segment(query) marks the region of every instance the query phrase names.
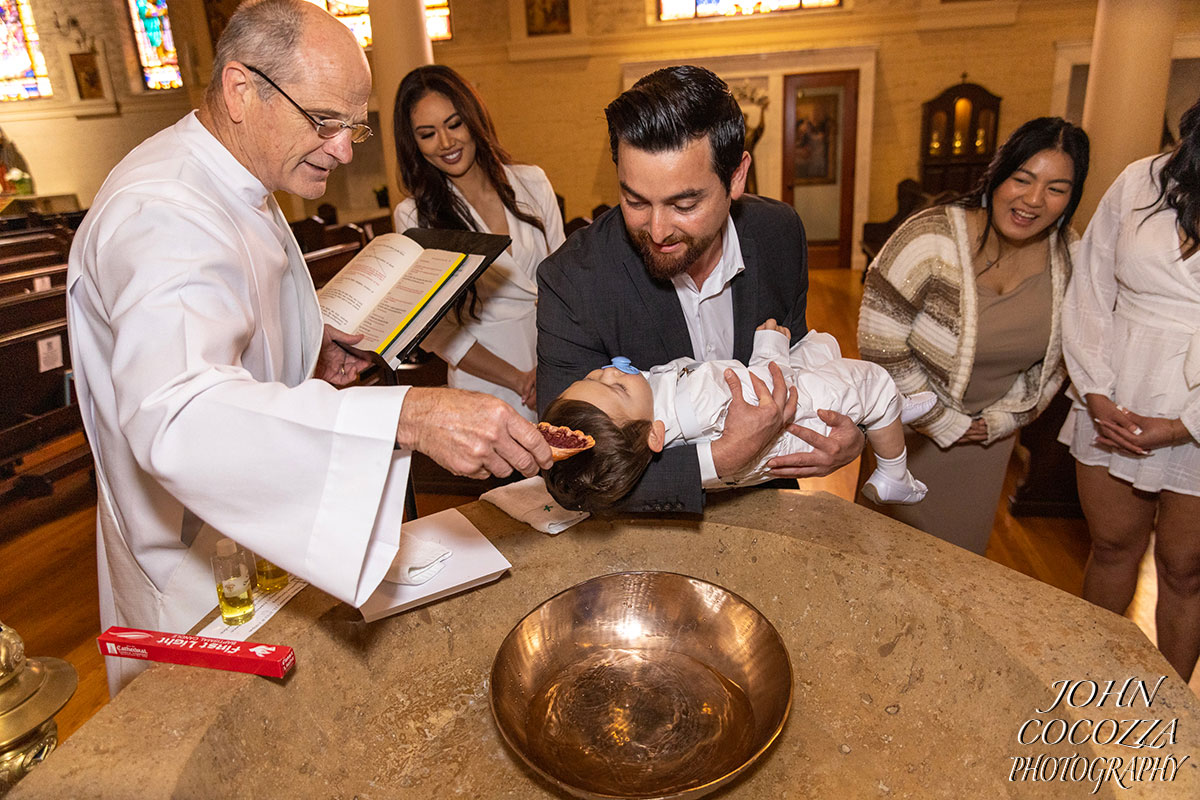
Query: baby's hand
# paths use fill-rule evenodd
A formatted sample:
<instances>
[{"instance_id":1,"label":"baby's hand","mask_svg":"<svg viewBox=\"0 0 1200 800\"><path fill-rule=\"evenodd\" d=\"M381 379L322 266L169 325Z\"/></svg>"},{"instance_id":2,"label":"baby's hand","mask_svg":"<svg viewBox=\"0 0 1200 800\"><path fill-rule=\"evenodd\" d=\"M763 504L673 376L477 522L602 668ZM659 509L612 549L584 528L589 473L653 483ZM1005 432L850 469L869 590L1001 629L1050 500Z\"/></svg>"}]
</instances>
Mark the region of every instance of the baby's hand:
<instances>
[{"instance_id":1,"label":"baby's hand","mask_svg":"<svg viewBox=\"0 0 1200 800\"><path fill-rule=\"evenodd\" d=\"M766 321L755 330L759 331L768 330L773 331L777 331L783 334L786 338L790 340L790 331L786 326L778 325L774 318L766 320Z\"/></svg>"}]
</instances>

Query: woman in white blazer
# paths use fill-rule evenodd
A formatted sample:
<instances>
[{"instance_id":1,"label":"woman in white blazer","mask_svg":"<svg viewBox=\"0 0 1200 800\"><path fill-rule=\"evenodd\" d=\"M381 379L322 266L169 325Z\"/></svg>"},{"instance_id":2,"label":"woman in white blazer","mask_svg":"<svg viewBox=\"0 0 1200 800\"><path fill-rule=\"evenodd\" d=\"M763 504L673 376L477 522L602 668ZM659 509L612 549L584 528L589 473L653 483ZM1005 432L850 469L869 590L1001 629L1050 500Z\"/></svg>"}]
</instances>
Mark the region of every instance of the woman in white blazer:
<instances>
[{"instance_id":1,"label":"woman in white blazer","mask_svg":"<svg viewBox=\"0 0 1200 800\"><path fill-rule=\"evenodd\" d=\"M423 346L447 361L449 386L484 392L503 399L532 421L536 419L536 269L542 260L564 242L563 226L554 191L543 171L536 166L514 164L499 143L489 114L473 88L451 68L432 64L415 69L400 82L394 105L394 130L401 182L408 195L394 210L397 231L413 227L474 230L511 236L512 243L425 341Z\"/></svg>"}]
</instances>

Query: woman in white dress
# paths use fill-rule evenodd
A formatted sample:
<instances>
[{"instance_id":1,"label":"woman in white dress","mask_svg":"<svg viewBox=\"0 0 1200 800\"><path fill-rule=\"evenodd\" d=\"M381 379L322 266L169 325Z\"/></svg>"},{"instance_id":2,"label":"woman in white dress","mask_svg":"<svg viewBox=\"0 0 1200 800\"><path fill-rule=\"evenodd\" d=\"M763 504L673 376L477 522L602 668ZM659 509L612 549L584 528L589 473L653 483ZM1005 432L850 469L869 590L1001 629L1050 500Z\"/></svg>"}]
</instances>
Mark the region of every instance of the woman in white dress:
<instances>
[{"instance_id":1,"label":"woman in white dress","mask_svg":"<svg viewBox=\"0 0 1200 800\"><path fill-rule=\"evenodd\" d=\"M1083 598L1121 614L1133 599L1139 563L1154 529L1158 580L1157 631L1160 651L1187 682L1200 655L1200 432L1200 105L1198 101L1182 118L1180 144L1171 154L1144 159L1129 165L1106 192L1082 241L1064 306L1064 350L1076 400L1060 436L1075 456L1080 497L1093 542L1083 587Z\"/></svg>"},{"instance_id":2,"label":"woman in white dress","mask_svg":"<svg viewBox=\"0 0 1200 800\"><path fill-rule=\"evenodd\" d=\"M474 230L511 236L512 243L422 344L447 362L449 386L484 392L503 399L532 421L536 421L536 270L539 263L564 242L562 218L552 186L540 167L515 164L498 142L490 116L474 89L458 74L446 66L432 65L414 69L400 83L394 104L394 130L401 182L408 195L394 210L396 231L414 227Z\"/></svg>"}]
</instances>

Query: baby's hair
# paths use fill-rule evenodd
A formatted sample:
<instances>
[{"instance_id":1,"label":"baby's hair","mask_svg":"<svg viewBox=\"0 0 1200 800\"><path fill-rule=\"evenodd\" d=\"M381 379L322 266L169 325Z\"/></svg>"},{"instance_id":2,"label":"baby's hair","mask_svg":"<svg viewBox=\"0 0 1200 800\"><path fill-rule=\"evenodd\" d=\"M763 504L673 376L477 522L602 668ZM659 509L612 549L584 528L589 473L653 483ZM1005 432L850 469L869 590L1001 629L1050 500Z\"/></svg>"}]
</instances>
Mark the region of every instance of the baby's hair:
<instances>
[{"instance_id":1,"label":"baby's hair","mask_svg":"<svg viewBox=\"0 0 1200 800\"><path fill-rule=\"evenodd\" d=\"M647 467L653 455L647 440L653 420L634 420L620 425L597 407L587 402L558 398L550 403L543 417L544 421L582 431L596 439L594 447L552 465L544 474L547 489L557 502L567 509L603 513L630 492Z\"/></svg>"}]
</instances>

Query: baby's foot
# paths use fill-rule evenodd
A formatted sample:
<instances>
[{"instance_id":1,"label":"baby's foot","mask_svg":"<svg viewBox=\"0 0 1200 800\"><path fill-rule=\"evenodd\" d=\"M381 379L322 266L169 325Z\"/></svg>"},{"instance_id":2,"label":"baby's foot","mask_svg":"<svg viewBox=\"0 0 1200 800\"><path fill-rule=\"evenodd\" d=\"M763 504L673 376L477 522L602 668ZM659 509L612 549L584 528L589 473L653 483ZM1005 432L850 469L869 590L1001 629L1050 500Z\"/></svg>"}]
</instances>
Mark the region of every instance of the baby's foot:
<instances>
[{"instance_id":1,"label":"baby's foot","mask_svg":"<svg viewBox=\"0 0 1200 800\"><path fill-rule=\"evenodd\" d=\"M896 480L876 470L862 488L862 494L876 504L914 504L921 501L927 494L927 486L913 477L911 473L906 471L904 480Z\"/></svg>"},{"instance_id":2,"label":"baby's foot","mask_svg":"<svg viewBox=\"0 0 1200 800\"><path fill-rule=\"evenodd\" d=\"M937 396L933 392L923 391L911 395L902 397L902 407L900 416L901 422L907 424L918 419L934 407L937 401Z\"/></svg>"}]
</instances>

